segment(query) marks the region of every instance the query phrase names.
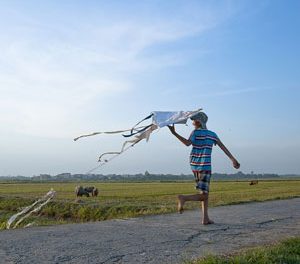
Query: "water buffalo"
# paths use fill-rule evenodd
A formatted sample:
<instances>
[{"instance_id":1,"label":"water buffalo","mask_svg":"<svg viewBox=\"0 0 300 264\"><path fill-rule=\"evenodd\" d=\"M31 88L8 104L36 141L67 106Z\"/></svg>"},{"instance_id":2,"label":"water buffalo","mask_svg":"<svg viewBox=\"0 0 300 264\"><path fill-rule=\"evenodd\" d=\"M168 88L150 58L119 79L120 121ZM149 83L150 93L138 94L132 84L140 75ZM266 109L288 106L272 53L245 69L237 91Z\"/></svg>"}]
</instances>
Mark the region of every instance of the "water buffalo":
<instances>
[{"instance_id":1,"label":"water buffalo","mask_svg":"<svg viewBox=\"0 0 300 264\"><path fill-rule=\"evenodd\" d=\"M254 180L250 182L249 185L257 185L258 184L258 180Z\"/></svg>"},{"instance_id":2,"label":"water buffalo","mask_svg":"<svg viewBox=\"0 0 300 264\"><path fill-rule=\"evenodd\" d=\"M90 194L94 197L96 197L98 194L99 193L97 188L93 186L91 187L87 187L77 186L75 189L75 194L78 198L80 195L80 197L84 196L89 197L90 195Z\"/></svg>"}]
</instances>

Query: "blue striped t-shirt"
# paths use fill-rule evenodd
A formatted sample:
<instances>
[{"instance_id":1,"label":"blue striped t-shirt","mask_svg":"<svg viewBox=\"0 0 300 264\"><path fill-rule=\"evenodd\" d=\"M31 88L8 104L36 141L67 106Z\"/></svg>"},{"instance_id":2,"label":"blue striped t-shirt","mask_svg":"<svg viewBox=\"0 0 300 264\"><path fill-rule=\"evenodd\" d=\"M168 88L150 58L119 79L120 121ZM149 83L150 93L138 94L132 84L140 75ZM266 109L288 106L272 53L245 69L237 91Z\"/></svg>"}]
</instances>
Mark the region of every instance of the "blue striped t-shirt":
<instances>
[{"instance_id":1,"label":"blue striped t-shirt","mask_svg":"<svg viewBox=\"0 0 300 264\"><path fill-rule=\"evenodd\" d=\"M190 163L192 171L211 171L211 159L212 147L217 143L218 137L215 132L205 129L195 129L191 134L189 139L192 143L192 149L190 155Z\"/></svg>"}]
</instances>

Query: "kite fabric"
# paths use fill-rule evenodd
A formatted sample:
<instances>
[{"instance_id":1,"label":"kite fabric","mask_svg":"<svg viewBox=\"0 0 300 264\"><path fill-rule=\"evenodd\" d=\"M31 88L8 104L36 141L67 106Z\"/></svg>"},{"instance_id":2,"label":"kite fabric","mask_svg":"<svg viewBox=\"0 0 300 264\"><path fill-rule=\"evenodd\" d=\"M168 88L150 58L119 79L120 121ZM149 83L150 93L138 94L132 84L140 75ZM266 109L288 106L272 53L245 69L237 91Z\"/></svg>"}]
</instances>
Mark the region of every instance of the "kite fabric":
<instances>
[{"instance_id":1,"label":"kite fabric","mask_svg":"<svg viewBox=\"0 0 300 264\"><path fill-rule=\"evenodd\" d=\"M195 111L191 111L183 112L185 111L171 112L164 112L158 111L152 112L153 116L153 123L157 125L157 126L161 128L162 127L175 124L186 124L187 120L192 117L199 113L202 110L199 110Z\"/></svg>"},{"instance_id":2,"label":"kite fabric","mask_svg":"<svg viewBox=\"0 0 300 264\"><path fill-rule=\"evenodd\" d=\"M53 199L56 193L52 188L50 191L41 198L36 201L32 204L22 209L22 211L15 214L11 216L7 222L6 227L8 229L10 229L11 225L19 218L19 220L14 224L13 229L14 229L25 219L29 217L32 213L36 213L41 210L42 207L49 203L51 199ZM29 226L30 224L26 225Z\"/></svg>"},{"instance_id":3,"label":"kite fabric","mask_svg":"<svg viewBox=\"0 0 300 264\"><path fill-rule=\"evenodd\" d=\"M84 137L94 136L100 134L119 134L129 132L129 134L122 134L124 138L133 137L133 139L125 141L122 146L120 151L114 151L106 152L100 155L98 161L102 163L95 168L89 171L90 172L94 170L103 165L111 160L115 157L121 154L138 143L144 139L148 142L149 139L152 132L159 128L171 125L178 124L186 124L188 119L198 114L203 109L199 109L194 111L154 111L149 115L137 123L130 129L119 130L115 131L97 132L82 135L75 138L74 137L74 141ZM148 119L153 118L150 124L143 126L138 126ZM107 155L115 155L109 159L103 159Z\"/></svg>"}]
</instances>

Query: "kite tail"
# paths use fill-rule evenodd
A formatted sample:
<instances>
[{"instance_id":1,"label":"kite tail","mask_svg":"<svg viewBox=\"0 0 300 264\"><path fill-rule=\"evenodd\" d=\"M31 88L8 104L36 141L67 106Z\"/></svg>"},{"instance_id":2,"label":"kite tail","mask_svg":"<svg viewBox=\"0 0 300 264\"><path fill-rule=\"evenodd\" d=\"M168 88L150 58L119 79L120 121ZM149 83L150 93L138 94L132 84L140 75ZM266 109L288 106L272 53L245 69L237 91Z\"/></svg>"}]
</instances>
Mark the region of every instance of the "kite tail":
<instances>
[{"instance_id":1,"label":"kite tail","mask_svg":"<svg viewBox=\"0 0 300 264\"><path fill-rule=\"evenodd\" d=\"M41 208L47 204L52 199L53 199L56 193L52 188L48 193L41 198L39 199L29 206L25 207L22 211L17 213L10 217L8 221L7 220L6 228L9 230L14 221L15 222L18 217L22 216L15 224L13 227L14 230L23 220L27 218L33 213L35 213L41 210Z\"/></svg>"},{"instance_id":2,"label":"kite tail","mask_svg":"<svg viewBox=\"0 0 300 264\"><path fill-rule=\"evenodd\" d=\"M125 141L122 146L121 150L117 152L108 152L102 153L99 157L98 162L101 162L101 164L90 170L86 173L88 174L102 166L106 164L132 147L141 141L145 139L147 141L148 141L152 132L158 128L157 125L151 124L153 125L148 126L148 128L144 131L138 135L135 136L134 139ZM109 159L103 159L104 155L105 157L107 155L115 155ZM130 143L131 143L127 148L126 146Z\"/></svg>"},{"instance_id":3,"label":"kite tail","mask_svg":"<svg viewBox=\"0 0 300 264\"><path fill-rule=\"evenodd\" d=\"M139 126L141 127L136 127L128 129L123 130L109 131L94 132L89 134L84 134L79 136L75 138L74 137L74 141L76 141L81 138L93 136L101 134L117 134L124 133L130 131L130 132L132 131L143 131L146 127L146 129L150 126ZM140 132L136 132L138 133Z\"/></svg>"}]
</instances>

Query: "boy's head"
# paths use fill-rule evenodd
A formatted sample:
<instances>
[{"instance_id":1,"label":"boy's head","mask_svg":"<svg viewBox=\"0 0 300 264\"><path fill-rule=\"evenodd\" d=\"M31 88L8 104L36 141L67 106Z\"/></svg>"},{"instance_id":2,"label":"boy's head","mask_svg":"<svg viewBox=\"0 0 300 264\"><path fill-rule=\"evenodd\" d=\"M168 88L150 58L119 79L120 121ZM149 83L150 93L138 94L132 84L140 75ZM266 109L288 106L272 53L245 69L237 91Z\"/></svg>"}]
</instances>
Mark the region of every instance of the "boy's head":
<instances>
[{"instance_id":1,"label":"boy's head","mask_svg":"<svg viewBox=\"0 0 300 264\"><path fill-rule=\"evenodd\" d=\"M193 120L193 124L196 129L200 128L205 129L207 129L206 124L208 119L207 115L203 112L199 112L199 113L192 117L191 116L191 120Z\"/></svg>"}]
</instances>

